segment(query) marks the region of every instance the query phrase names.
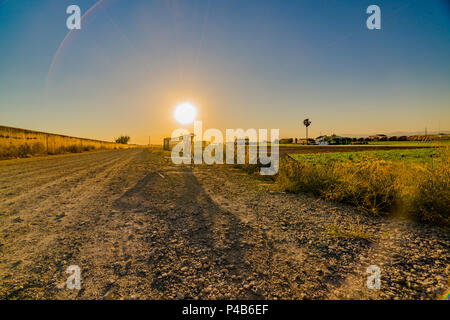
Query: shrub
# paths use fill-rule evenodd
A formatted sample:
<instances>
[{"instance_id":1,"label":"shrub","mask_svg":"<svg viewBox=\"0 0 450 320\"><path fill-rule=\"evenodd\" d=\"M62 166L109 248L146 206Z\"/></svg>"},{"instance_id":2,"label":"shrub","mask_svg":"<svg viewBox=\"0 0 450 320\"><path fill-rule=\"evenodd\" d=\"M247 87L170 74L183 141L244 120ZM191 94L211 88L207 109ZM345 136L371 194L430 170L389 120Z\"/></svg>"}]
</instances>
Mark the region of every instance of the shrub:
<instances>
[{"instance_id":1,"label":"shrub","mask_svg":"<svg viewBox=\"0 0 450 320\"><path fill-rule=\"evenodd\" d=\"M39 154L44 154L46 152L44 144L39 142L35 142L37 143L34 143L31 149L31 153L34 155Z\"/></svg>"},{"instance_id":2,"label":"shrub","mask_svg":"<svg viewBox=\"0 0 450 320\"><path fill-rule=\"evenodd\" d=\"M78 145L69 145L71 146L67 146L66 149L67 152L76 153L81 153L82 151L82 147Z\"/></svg>"},{"instance_id":3,"label":"shrub","mask_svg":"<svg viewBox=\"0 0 450 320\"><path fill-rule=\"evenodd\" d=\"M130 142L130 137L128 136L121 136L115 140L116 143L123 144L128 144L129 140Z\"/></svg>"},{"instance_id":4,"label":"shrub","mask_svg":"<svg viewBox=\"0 0 450 320\"><path fill-rule=\"evenodd\" d=\"M280 167L280 172L276 182L283 190L291 192L300 192L312 194L328 200L348 203L357 207L363 210L378 214L390 209L394 205L395 193L396 176L385 161L364 162L354 163L349 162L345 163L316 164L312 163L300 163L294 160L282 160Z\"/></svg>"},{"instance_id":5,"label":"shrub","mask_svg":"<svg viewBox=\"0 0 450 320\"><path fill-rule=\"evenodd\" d=\"M323 197L329 200L348 203L357 207L362 210L377 214L386 212L392 209L396 196L397 189L396 188L397 178L396 171L391 169L393 164L380 160L374 161L366 161L354 163L349 162L341 163L337 166L335 165L332 169L334 176L338 177L335 184L330 188L324 190Z\"/></svg>"},{"instance_id":6,"label":"shrub","mask_svg":"<svg viewBox=\"0 0 450 320\"><path fill-rule=\"evenodd\" d=\"M332 171L329 167L307 163L301 163L289 157L285 157L281 159L279 173L277 178L277 182L281 189L290 192L304 192L319 196L323 195L324 192L336 184L337 177L335 177Z\"/></svg>"},{"instance_id":7,"label":"shrub","mask_svg":"<svg viewBox=\"0 0 450 320\"><path fill-rule=\"evenodd\" d=\"M26 157L30 156L32 152L30 147L27 143L20 145L17 152L19 157Z\"/></svg>"},{"instance_id":8,"label":"shrub","mask_svg":"<svg viewBox=\"0 0 450 320\"><path fill-rule=\"evenodd\" d=\"M279 142L279 144L292 144L294 140L293 138L283 138L285 139L280 139Z\"/></svg>"},{"instance_id":9,"label":"shrub","mask_svg":"<svg viewBox=\"0 0 450 320\"><path fill-rule=\"evenodd\" d=\"M420 174L415 174L414 177L415 184L410 193L406 196L409 207L409 211L413 212L414 216L420 220L431 222L442 222L447 225L450 225L450 153L448 147L441 149L440 155L432 164L425 167L420 170Z\"/></svg>"}]
</instances>

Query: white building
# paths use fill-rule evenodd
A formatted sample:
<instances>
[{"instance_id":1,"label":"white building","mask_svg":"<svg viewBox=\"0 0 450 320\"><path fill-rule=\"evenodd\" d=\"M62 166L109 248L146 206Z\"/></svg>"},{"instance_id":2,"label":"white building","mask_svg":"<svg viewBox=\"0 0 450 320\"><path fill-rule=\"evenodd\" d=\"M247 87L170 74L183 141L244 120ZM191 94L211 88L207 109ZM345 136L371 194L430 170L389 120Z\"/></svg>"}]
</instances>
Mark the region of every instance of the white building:
<instances>
[{"instance_id":1,"label":"white building","mask_svg":"<svg viewBox=\"0 0 450 320\"><path fill-rule=\"evenodd\" d=\"M329 141L326 140L327 136L320 136L315 139L315 143L318 145L329 145Z\"/></svg>"}]
</instances>

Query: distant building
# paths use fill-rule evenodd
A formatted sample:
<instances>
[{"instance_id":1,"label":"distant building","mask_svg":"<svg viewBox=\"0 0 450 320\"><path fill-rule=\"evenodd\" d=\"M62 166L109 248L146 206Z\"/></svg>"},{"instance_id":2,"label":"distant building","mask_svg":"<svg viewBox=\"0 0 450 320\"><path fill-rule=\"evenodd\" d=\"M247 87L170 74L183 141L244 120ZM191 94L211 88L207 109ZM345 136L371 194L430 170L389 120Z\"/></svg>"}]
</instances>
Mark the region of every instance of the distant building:
<instances>
[{"instance_id":1,"label":"distant building","mask_svg":"<svg viewBox=\"0 0 450 320\"><path fill-rule=\"evenodd\" d=\"M344 145L351 144L351 138L344 137L333 135L331 136L320 136L315 139L315 143L318 145Z\"/></svg>"},{"instance_id":2,"label":"distant building","mask_svg":"<svg viewBox=\"0 0 450 320\"><path fill-rule=\"evenodd\" d=\"M300 138L297 140L297 144L301 144L303 145L310 144L314 144L315 142L315 140L311 138L307 138L309 139L307 140L304 138Z\"/></svg>"},{"instance_id":3,"label":"distant building","mask_svg":"<svg viewBox=\"0 0 450 320\"><path fill-rule=\"evenodd\" d=\"M329 141L326 139L329 137L325 136L320 136L316 138L315 139L315 143L318 145L329 145Z\"/></svg>"}]
</instances>

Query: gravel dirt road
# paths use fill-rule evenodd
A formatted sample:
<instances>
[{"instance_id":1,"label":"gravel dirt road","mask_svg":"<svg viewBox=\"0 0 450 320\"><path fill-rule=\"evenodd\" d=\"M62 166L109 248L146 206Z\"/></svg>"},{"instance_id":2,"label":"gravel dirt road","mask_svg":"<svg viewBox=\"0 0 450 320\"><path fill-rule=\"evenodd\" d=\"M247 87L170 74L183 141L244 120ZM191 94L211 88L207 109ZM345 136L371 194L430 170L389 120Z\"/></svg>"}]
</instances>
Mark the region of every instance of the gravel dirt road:
<instances>
[{"instance_id":1,"label":"gravel dirt road","mask_svg":"<svg viewBox=\"0 0 450 320\"><path fill-rule=\"evenodd\" d=\"M413 223L406 220L367 216L352 208L319 200L305 195L293 195L272 191L272 182L248 175L230 166L198 166L194 168L173 166L162 154L142 149L127 150L4 161L0 165L0 299L323 299L362 298L385 299L435 299L449 289L449 253L450 235L447 229ZM81 290L71 290L64 286L69 275L66 271L71 264L81 268ZM371 265L379 266L381 274L381 289L368 290L366 269ZM360 236L346 236L348 230L356 231Z\"/></svg>"}]
</instances>

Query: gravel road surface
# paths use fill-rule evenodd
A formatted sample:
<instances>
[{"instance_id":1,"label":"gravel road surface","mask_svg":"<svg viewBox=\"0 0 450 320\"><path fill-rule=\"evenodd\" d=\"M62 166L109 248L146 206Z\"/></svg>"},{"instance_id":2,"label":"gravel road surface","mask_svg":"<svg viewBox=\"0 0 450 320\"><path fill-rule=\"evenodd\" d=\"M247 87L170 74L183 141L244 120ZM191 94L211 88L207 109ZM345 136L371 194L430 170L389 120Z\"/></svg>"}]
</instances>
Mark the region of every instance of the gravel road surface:
<instances>
[{"instance_id":1,"label":"gravel road surface","mask_svg":"<svg viewBox=\"0 0 450 320\"><path fill-rule=\"evenodd\" d=\"M304 195L292 195L274 191L273 182L249 175L231 166L198 166L194 168L174 166L163 154L143 149L124 150L15 160L0 161L0 299L317 299L435 299L449 290L449 254L450 234L448 229L415 223L400 218L390 219L365 215L353 208L320 200ZM68 266L79 266L81 273L81 289L70 290L66 285ZM367 288L367 269L371 264L379 267L381 281L379 290Z\"/></svg>"}]
</instances>

